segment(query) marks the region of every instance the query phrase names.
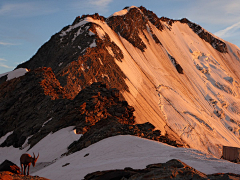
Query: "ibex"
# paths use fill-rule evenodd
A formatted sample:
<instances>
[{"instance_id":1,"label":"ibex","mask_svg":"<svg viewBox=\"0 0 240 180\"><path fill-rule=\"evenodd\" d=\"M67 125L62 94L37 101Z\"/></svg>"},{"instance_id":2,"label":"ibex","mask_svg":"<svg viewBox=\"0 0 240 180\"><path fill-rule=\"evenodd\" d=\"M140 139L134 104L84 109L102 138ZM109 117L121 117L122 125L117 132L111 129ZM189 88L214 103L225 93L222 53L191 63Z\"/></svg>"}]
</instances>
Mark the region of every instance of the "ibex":
<instances>
[{"instance_id":1,"label":"ibex","mask_svg":"<svg viewBox=\"0 0 240 180\"><path fill-rule=\"evenodd\" d=\"M21 170L22 174L26 175L26 169L28 166L28 170L27 175L29 175L29 173L31 162L33 166L34 167L39 156L39 153L37 157L36 158L34 153L33 152L34 157L32 158L30 154L22 154L20 158ZM24 167L24 173L23 170L23 165Z\"/></svg>"}]
</instances>

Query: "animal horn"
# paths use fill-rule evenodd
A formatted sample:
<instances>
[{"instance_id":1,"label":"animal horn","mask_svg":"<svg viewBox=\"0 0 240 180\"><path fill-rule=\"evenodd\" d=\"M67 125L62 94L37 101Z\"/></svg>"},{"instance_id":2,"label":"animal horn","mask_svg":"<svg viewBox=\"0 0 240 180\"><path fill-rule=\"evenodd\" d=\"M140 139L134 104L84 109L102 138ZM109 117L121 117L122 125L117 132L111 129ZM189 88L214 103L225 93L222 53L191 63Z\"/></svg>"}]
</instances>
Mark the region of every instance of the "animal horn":
<instances>
[{"instance_id":1,"label":"animal horn","mask_svg":"<svg viewBox=\"0 0 240 180\"><path fill-rule=\"evenodd\" d=\"M35 155L33 151L33 153L35 159Z\"/></svg>"}]
</instances>

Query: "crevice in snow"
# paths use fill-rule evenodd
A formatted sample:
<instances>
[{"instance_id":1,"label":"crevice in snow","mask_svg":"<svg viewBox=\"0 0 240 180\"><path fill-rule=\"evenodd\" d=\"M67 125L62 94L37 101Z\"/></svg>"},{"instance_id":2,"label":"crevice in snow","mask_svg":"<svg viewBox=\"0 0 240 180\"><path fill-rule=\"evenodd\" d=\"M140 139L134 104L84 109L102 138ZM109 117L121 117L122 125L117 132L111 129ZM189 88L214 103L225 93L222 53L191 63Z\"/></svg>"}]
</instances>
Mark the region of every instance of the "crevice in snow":
<instances>
[{"instance_id":1,"label":"crevice in snow","mask_svg":"<svg viewBox=\"0 0 240 180\"><path fill-rule=\"evenodd\" d=\"M209 123L207 123L202 119L198 117L190 112L184 112L184 114L187 114L191 116L197 120L198 122L199 120L199 123L203 124L205 127L211 131L215 130L207 124Z\"/></svg>"},{"instance_id":2,"label":"crevice in snow","mask_svg":"<svg viewBox=\"0 0 240 180\"><path fill-rule=\"evenodd\" d=\"M236 97L237 95L235 91L234 90L234 85L232 84L233 80L233 78L229 76L225 69L224 69L218 61L209 54L206 54L199 51L193 51L192 54L194 64L197 69L202 73L203 73L206 78L204 78L214 86L223 91Z\"/></svg>"}]
</instances>

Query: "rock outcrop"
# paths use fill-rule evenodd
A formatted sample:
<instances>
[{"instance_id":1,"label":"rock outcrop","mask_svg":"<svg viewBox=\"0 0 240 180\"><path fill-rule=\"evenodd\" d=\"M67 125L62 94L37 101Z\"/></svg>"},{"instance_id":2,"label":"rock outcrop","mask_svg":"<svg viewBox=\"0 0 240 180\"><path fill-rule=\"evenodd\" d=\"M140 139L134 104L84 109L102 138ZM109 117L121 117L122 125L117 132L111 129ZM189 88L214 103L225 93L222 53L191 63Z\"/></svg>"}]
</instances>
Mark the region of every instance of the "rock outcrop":
<instances>
[{"instance_id":1,"label":"rock outcrop","mask_svg":"<svg viewBox=\"0 0 240 180\"><path fill-rule=\"evenodd\" d=\"M20 169L17 165L12 162L8 160L6 160L0 164L0 171L8 171L16 174L20 174Z\"/></svg>"},{"instance_id":2,"label":"rock outcrop","mask_svg":"<svg viewBox=\"0 0 240 180\"><path fill-rule=\"evenodd\" d=\"M222 53L226 53L227 51L227 47L225 43L221 40L216 37L204 29L199 25L188 20L189 19L184 18L180 20L175 20L168 18L164 17L158 18L155 13L146 9L146 8L141 6L139 9L143 12L145 16L147 16L150 22L154 25L160 30L162 31L164 28L163 22L165 22L171 27L175 22L179 21L179 22L187 24L200 38L205 40L207 42L215 49ZM171 28L169 28L167 29L171 30Z\"/></svg>"},{"instance_id":3,"label":"rock outcrop","mask_svg":"<svg viewBox=\"0 0 240 180\"><path fill-rule=\"evenodd\" d=\"M35 176L31 176L21 175L20 169L17 165L12 162L8 160L6 160L0 164L0 180L49 180L46 178Z\"/></svg>"},{"instance_id":4,"label":"rock outcrop","mask_svg":"<svg viewBox=\"0 0 240 180\"><path fill-rule=\"evenodd\" d=\"M182 23L186 23L200 38L205 40L207 42L215 49L222 53L227 53L227 47L225 43L221 40L215 37L215 36L208 32L199 25L188 20L189 19L184 18L179 21Z\"/></svg>"},{"instance_id":5,"label":"rock outcrop","mask_svg":"<svg viewBox=\"0 0 240 180\"><path fill-rule=\"evenodd\" d=\"M50 180L48 179L43 177L33 176L28 176L17 174L7 171L4 171L0 172L0 180Z\"/></svg>"}]
</instances>

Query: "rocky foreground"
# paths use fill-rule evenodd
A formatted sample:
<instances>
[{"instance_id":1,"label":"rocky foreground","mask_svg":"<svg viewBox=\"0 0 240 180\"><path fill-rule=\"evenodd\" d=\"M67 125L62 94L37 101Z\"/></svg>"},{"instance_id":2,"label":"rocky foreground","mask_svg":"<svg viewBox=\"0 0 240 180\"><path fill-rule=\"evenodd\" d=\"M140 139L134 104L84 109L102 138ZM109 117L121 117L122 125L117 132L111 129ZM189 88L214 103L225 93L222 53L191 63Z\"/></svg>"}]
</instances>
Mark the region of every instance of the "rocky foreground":
<instances>
[{"instance_id":1,"label":"rocky foreground","mask_svg":"<svg viewBox=\"0 0 240 180\"><path fill-rule=\"evenodd\" d=\"M7 171L2 171L4 172L0 172L0 180L49 180L49 179L41 177L35 176L28 176L17 174Z\"/></svg>"},{"instance_id":2,"label":"rocky foreground","mask_svg":"<svg viewBox=\"0 0 240 180\"><path fill-rule=\"evenodd\" d=\"M126 167L123 169L119 169L102 171L98 171L88 174L84 178L84 180L148 180L163 179L186 180L240 180L240 175L231 173L220 173L207 175L189 166L181 161L176 159L172 159L165 163L160 163L147 165L145 169L133 169L130 167ZM48 180L47 178L35 176L28 176L20 174L20 169L18 166L7 160L0 165L0 180Z\"/></svg>"},{"instance_id":3,"label":"rocky foreground","mask_svg":"<svg viewBox=\"0 0 240 180\"><path fill-rule=\"evenodd\" d=\"M21 175L20 170L20 168L15 164L8 160L6 160L0 164L0 180L49 180L46 178L35 176L31 176Z\"/></svg>"},{"instance_id":4,"label":"rocky foreground","mask_svg":"<svg viewBox=\"0 0 240 180\"><path fill-rule=\"evenodd\" d=\"M117 170L99 171L92 173L89 174L84 177L84 180L113 180L111 179L118 180L145 180L166 179L183 180L181 179L188 180L236 180L240 179L240 175L229 173L219 173L215 174L207 175L189 166L183 162L179 160L173 159L165 163L161 163L148 165L145 169L133 169L129 167L127 167L122 170Z\"/></svg>"}]
</instances>

